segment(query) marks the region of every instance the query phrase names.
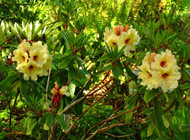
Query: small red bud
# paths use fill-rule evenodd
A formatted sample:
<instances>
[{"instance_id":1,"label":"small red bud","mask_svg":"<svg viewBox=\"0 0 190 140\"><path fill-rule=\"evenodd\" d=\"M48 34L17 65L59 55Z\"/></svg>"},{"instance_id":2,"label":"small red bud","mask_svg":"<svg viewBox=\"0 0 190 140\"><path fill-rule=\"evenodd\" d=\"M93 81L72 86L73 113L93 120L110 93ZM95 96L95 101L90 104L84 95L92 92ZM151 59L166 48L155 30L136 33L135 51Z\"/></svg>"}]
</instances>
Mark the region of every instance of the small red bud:
<instances>
[{"instance_id":1,"label":"small red bud","mask_svg":"<svg viewBox=\"0 0 190 140\"><path fill-rule=\"evenodd\" d=\"M59 86L57 82L55 85L55 89L58 90L59 90Z\"/></svg>"}]
</instances>

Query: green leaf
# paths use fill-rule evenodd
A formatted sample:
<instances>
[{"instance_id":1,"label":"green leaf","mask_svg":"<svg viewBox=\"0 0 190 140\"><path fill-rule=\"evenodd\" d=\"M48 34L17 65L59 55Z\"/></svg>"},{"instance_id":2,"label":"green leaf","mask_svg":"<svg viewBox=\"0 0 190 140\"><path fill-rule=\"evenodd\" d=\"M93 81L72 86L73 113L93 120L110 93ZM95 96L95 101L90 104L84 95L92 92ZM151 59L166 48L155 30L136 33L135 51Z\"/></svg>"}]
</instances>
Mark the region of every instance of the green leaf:
<instances>
[{"instance_id":1,"label":"green leaf","mask_svg":"<svg viewBox=\"0 0 190 140\"><path fill-rule=\"evenodd\" d=\"M124 65L125 68L127 73L131 78L135 78L136 76L128 66ZM135 82L137 82L137 79L134 79Z\"/></svg>"},{"instance_id":2,"label":"green leaf","mask_svg":"<svg viewBox=\"0 0 190 140\"><path fill-rule=\"evenodd\" d=\"M28 40L31 40L31 32L29 23L27 23L25 30L26 36Z\"/></svg>"},{"instance_id":3,"label":"green leaf","mask_svg":"<svg viewBox=\"0 0 190 140\"><path fill-rule=\"evenodd\" d=\"M60 62L58 66L60 70L61 69L67 68L71 60L72 59L68 57L63 59L62 58L61 64Z\"/></svg>"},{"instance_id":4,"label":"green leaf","mask_svg":"<svg viewBox=\"0 0 190 140\"><path fill-rule=\"evenodd\" d=\"M31 103L30 100L31 102L29 95L30 95L29 92L29 88L30 90L28 81L26 81L21 78L20 81L20 89L21 93L29 103Z\"/></svg>"},{"instance_id":5,"label":"green leaf","mask_svg":"<svg viewBox=\"0 0 190 140\"><path fill-rule=\"evenodd\" d=\"M4 91L10 89L13 84L18 78L18 77L15 72L10 71L8 74L8 75L5 79L0 82L0 91Z\"/></svg>"},{"instance_id":6,"label":"green leaf","mask_svg":"<svg viewBox=\"0 0 190 140\"><path fill-rule=\"evenodd\" d=\"M69 87L69 92L72 98L76 95L75 94L76 85L73 81L69 84L68 89Z\"/></svg>"},{"instance_id":7,"label":"green leaf","mask_svg":"<svg viewBox=\"0 0 190 140\"><path fill-rule=\"evenodd\" d=\"M42 113L42 117L40 118L38 122L40 125L44 125L44 124L46 121L47 116L49 113L47 111L46 113Z\"/></svg>"},{"instance_id":8,"label":"green leaf","mask_svg":"<svg viewBox=\"0 0 190 140\"><path fill-rule=\"evenodd\" d=\"M11 69L5 66L0 65L0 72L6 72L11 70Z\"/></svg>"},{"instance_id":9,"label":"green leaf","mask_svg":"<svg viewBox=\"0 0 190 140\"><path fill-rule=\"evenodd\" d=\"M155 97L156 93L154 90L146 90L144 97L145 104L146 103L147 103L153 99Z\"/></svg>"},{"instance_id":10,"label":"green leaf","mask_svg":"<svg viewBox=\"0 0 190 140\"><path fill-rule=\"evenodd\" d=\"M103 68L102 66L102 70L106 71L107 70L112 70L113 66L110 64L106 65L105 64Z\"/></svg>"},{"instance_id":11,"label":"green leaf","mask_svg":"<svg viewBox=\"0 0 190 140\"><path fill-rule=\"evenodd\" d=\"M117 79L118 79L120 75L124 75L124 74L123 70L119 67L114 67L112 68L113 76Z\"/></svg>"},{"instance_id":12,"label":"green leaf","mask_svg":"<svg viewBox=\"0 0 190 140\"><path fill-rule=\"evenodd\" d=\"M139 93L143 95L146 91L146 87L144 86L143 86L139 89Z\"/></svg>"},{"instance_id":13,"label":"green leaf","mask_svg":"<svg viewBox=\"0 0 190 140\"><path fill-rule=\"evenodd\" d=\"M166 99L166 102L170 101L169 100L168 96L164 91L163 93Z\"/></svg>"},{"instance_id":14,"label":"green leaf","mask_svg":"<svg viewBox=\"0 0 190 140\"><path fill-rule=\"evenodd\" d=\"M32 39L36 38L37 34L39 33L43 26L41 25L42 24L38 22L40 21L36 21L35 26L35 27L34 31L32 35Z\"/></svg>"},{"instance_id":15,"label":"green leaf","mask_svg":"<svg viewBox=\"0 0 190 140\"><path fill-rule=\"evenodd\" d=\"M128 123L132 120L133 116L133 111L128 113L125 115L125 123ZM126 110L127 111L128 111L134 108L135 107L134 103L133 105L128 106Z\"/></svg>"},{"instance_id":16,"label":"green leaf","mask_svg":"<svg viewBox=\"0 0 190 140\"><path fill-rule=\"evenodd\" d=\"M102 61L110 59L109 58L109 56L108 55L104 55L100 57L97 61L101 62Z\"/></svg>"},{"instance_id":17,"label":"green leaf","mask_svg":"<svg viewBox=\"0 0 190 140\"><path fill-rule=\"evenodd\" d=\"M1 140L5 139L6 135L6 133L7 132L4 131L0 132L0 140Z\"/></svg>"},{"instance_id":18,"label":"green leaf","mask_svg":"<svg viewBox=\"0 0 190 140\"><path fill-rule=\"evenodd\" d=\"M49 128L45 122L43 126L44 130L49 130Z\"/></svg>"},{"instance_id":19,"label":"green leaf","mask_svg":"<svg viewBox=\"0 0 190 140\"><path fill-rule=\"evenodd\" d=\"M46 123L45 123L49 128L54 124L55 120L55 115L52 113L48 113L46 120Z\"/></svg>"},{"instance_id":20,"label":"green leaf","mask_svg":"<svg viewBox=\"0 0 190 140\"><path fill-rule=\"evenodd\" d=\"M27 128L26 135L31 135L32 133L33 128L34 128L37 123L36 119L29 119L27 123L28 123Z\"/></svg>"},{"instance_id":21,"label":"green leaf","mask_svg":"<svg viewBox=\"0 0 190 140\"><path fill-rule=\"evenodd\" d=\"M66 129L67 128L67 124L66 123L63 119L64 118L60 117L57 113L56 117L58 121L58 122L61 126L62 129Z\"/></svg>"},{"instance_id":22,"label":"green leaf","mask_svg":"<svg viewBox=\"0 0 190 140\"><path fill-rule=\"evenodd\" d=\"M133 95L128 97L126 101L126 106L125 107L126 111L128 111L134 108L136 104L137 96L136 94ZM126 114L125 117L125 122L127 123L131 121L133 116L133 111L131 112Z\"/></svg>"},{"instance_id":23,"label":"green leaf","mask_svg":"<svg viewBox=\"0 0 190 140\"><path fill-rule=\"evenodd\" d=\"M184 70L188 76L189 78L190 76L190 71L187 71L190 69L184 69Z\"/></svg>"},{"instance_id":24,"label":"green leaf","mask_svg":"<svg viewBox=\"0 0 190 140\"><path fill-rule=\"evenodd\" d=\"M148 125L147 132L147 137L151 136L153 133L155 128L153 124L152 123Z\"/></svg>"},{"instance_id":25,"label":"green leaf","mask_svg":"<svg viewBox=\"0 0 190 140\"><path fill-rule=\"evenodd\" d=\"M62 21L58 21L60 22L56 22L52 28L56 28L63 25L64 22Z\"/></svg>"},{"instance_id":26,"label":"green leaf","mask_svg":"<svg viewBox=\"0 0 190 140\"><path fill-rule=\"evenodd\" d=\"M159 102L158 102L157 98L154 98L154 116L155 122L159 132L161 133L159 134L162 134L163 126L164 126L162 118L162 113Z\"/></svg>"},{"instance_id":27,"label":"green leaf","mask_svg":"<svg viewBox=\"0 0 190 140\"><path fill-rule=\"evenodd\" d=\"M165 127L168 128L169 128L170 124L168 120L166 119L164 115L162 115L163 122Z\"/></svg>"}]
</instances>

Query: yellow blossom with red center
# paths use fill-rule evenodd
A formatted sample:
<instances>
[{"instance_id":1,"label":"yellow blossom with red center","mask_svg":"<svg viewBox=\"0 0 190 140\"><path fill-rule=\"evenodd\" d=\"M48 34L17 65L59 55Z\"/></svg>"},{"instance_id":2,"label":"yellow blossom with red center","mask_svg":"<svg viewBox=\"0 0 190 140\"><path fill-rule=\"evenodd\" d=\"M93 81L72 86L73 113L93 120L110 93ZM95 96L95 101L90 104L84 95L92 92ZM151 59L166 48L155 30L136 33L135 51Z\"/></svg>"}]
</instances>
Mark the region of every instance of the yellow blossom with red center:
<instances>
[{"instance_id":1,"label":"yellow blossom with red center","mask_svg":"<svg viewBox=\"0 0 190 140\"><path fill-rule=\"evenodd\" d=\"M40 72L40 70L38 66L36 65L37 64L32 61L28 62L30 63L27 63L24 65L23 66L19 71L24 74L24 80L29 80L30 76L31 78L31 80L36 81L37 80L37 76Z\"/></svg>"},{"instance_id":2,"label":"yellow blossom with red center","mask_svg":"<svg viewBox=\"0 0 190 140\"><path fill-rule=\"evenodd\" d=\"M175 67L177 70L177 62L174 55L172 54L170 50L167 49L166 52L161 52L161 54L159 54L156 56L155 57L155 61L156 62L152 63L152 67L155 69L170 69L171 67Z\"/></svg>"},{"instance_id":3,"label":"yellow blossom with red center","mask_svg":"<svg viewBox=\"0 0 190 140\"><path fill-rule=\"evenodd\" d=\"M136 30L132 28L130 29L126 32L123 32L120 38L119 39L118 44L119 48L120 48L126 45L125 53L126 55L131 53L129 52L131 51L135 51L136 49L135 45L137 45L139 43L140 39L139 35L138 35Z\"/></svg>"},{"instance_id":4,"label":"yellow blossom with red center","mask_svg":"<svg viewBox=\"0 0 190 140\"><path fill-rule=\"evenodd\" d=\"M174 68L174 67L169 68L171 69L164 69L166 70L160 69L158 72L156 76L156 79L159 81L161 89L165 92L172 91L176 88L177 88L178 84L178 80L182 77L181 76L180 72L176 71Z\"/></svg>"},{"instance_id":5,"label":"yellow blossom with red center","mask_svg":"<svg viewBox=\"0 0 190 140\"><path fill-rule=\"evenodd\" d=\"M147 86L147 89L151 90L151 89L155 88L154 89L159 87L159 83L156 78L156 71L155 71L151 69L149 64L148 63L144 63L143 65L138 68L142 71L138 73L138 77L141 79L142 79L141 85L146 86Z\"/></svg>"},{"instance_id":6,"label":"yellow blossom with red center","mask_svg":"<svg viewBox=\"0 0 190 140\"><path fill-rule=\"evenodd\" d=\"M138 68L142 71L138 73L138 77L141 79L142 79L141 85L147 86L147 89L151 90L151 89L155 88L155 89L160 87L164 92L166 92L174 90L178 85L178 81L181 77L181 75L179 71L178 73L179 68L177 65L177 61L175 57L171 52L171 51L167 49L166 52L161 52L161 54L159 54L147 52L142 62L142 66L141 66Z\"/></svg>"},{"instance_id":7,"label":"yellow blossom with red center","mask_svg":"<svg viewBox=\"0 0 190 140\"><path fill-rule=\"evenodd\" d=\"M17 61L17 65L16 69L20 72L24 74L24 79L27 80L31 79L32 80L36 81L38 76L45 76L48 74L47 71L51 66L52 61L52 57L49 53L47 46L48 45L43 45L41 41L35 42L31 44L25 40L24 40L18 45L18 49L17 49L12 53L14 54L13 61Z\"/></svg>"},{"instance_id":8,"label":"yellow blossom with red center","mask_svg":"<svg viewBox=\"0 0 190 140\"><path fill-rule=\"evenodd\" d=\"M110 30L107 26L105 29L104 36L104 40L108 45L108 46L112 48L115 47L116 43L118 46L118 48L119 50L126 45L126 47L124 51L125 56L126 55L128 55L132 52L130 51L135 51L136 49L136 45L139 43L140 39L140 38L136 30L131 27L129 30L129 25L126 25L124 28L122 25L118 25L113 27L113 30Z\"/></svg>"}]
</instances>

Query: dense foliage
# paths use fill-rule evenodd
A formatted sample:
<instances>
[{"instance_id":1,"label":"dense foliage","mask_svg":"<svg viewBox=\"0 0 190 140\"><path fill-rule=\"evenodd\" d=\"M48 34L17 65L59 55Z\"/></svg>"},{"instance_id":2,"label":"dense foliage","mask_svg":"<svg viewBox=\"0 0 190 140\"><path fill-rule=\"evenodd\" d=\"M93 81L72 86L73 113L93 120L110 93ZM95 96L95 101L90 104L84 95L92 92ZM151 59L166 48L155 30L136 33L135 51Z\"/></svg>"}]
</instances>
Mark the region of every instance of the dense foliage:
<instances>
[{"instance_id":1,"label":"dense foliage","mask_svg":"<svg viewBox=\"0 0 190 140\"><path fill-rule=\"evenodd\" d=\"M0 15L1 19L0 32L0 139L47 139L51 140L56 139L80 139L164 139L190 139L190 120L189 122L190 113L190 4L189 0L73 0L0 0Z\"/></svg>"}]
</instances>

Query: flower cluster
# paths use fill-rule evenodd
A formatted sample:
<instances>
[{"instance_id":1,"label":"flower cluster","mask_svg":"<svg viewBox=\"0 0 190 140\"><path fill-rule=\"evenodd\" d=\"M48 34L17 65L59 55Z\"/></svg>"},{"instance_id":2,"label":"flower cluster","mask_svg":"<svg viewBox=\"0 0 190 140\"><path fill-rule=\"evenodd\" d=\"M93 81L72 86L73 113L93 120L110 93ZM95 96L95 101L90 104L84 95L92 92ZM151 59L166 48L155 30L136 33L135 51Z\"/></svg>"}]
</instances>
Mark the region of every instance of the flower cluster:
<instances>
[{"instance_id":1,"label":"flower cluster","mask_svg":"<svg viewBox=\"0 0 190 140\"><path fill-rule=\"evenodd\" d=\"M66 91L68 91L68 87L66 86L62 86L60 89L58 83L56 83L54 88L52 90L51 88L52 98L52 104L54 108L59 108L60 104L61 104L61 100L63 95L70 96L69 92Z\"/></svg>"},{"instance_id":2,"label":"flower cluster","mask_svg":"<svg viewBox=\"0 0 190 140\"><path fill-rule=\"evenodd\" d=\"M30 76L32 80L36 81L38 75L41 76L47 76L48 74L47 70L51 67L52 60L52 56L50 55L48 50L47 45L42 45L42 43L43 42L39 41L35 43L32 43L32 45L24 40L24 41L19 44L18 49L17 49L12 53L14 53L14 57L12 59L17 62L17 66L16 69L20 72L24 74L24 80L29 80Z\"/></svg>"},{"instance_id":3,"label":"flower cluster","mask_svg":"<svg viewBox=\"0 0 190 140\"><path fill-rule=\"evenodd\" d=\"M134 46L137 45L139 43L140 39L140 38L136 30L131 27L129 30L129 25L127 25L124 27L121 25L117 25L119 26L115 26L114 25L113 30L110 30L107 26L104 33L104 40L107 44L110 47L114 48L117 43L119 50L126 45L126 47L124 51L125 55L131 54L130 53L130 51L135 51L136 47Z\"/></svg>"},{"instance_id":4,"label":"flower cluster","mask_svg":"<svg viewBox=\"0 0 190 140\"><path fill-rule=\"evenodd\" d=\"M138 68L142 71L138 73L138 77L141 79L142 79L141 85L147 86L147 89L151 90L151 89L155 88L154 89L161 87L161 89L165 92L171 91L178 87L178 81L181 77L181 75L179 71L178 72L179 68L177 65L177 62L175 57L171 52L171 51L167 49L166 52L161 52L161 54L152 53L148 52L144 58L142 62L142 66L141 66Z\"/></svg>"}]
</instances>

